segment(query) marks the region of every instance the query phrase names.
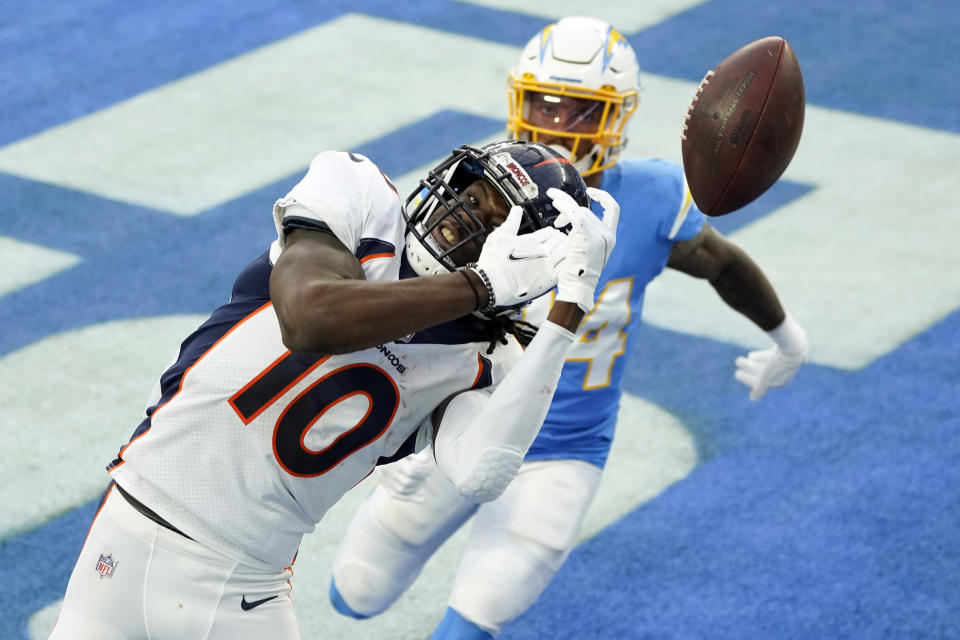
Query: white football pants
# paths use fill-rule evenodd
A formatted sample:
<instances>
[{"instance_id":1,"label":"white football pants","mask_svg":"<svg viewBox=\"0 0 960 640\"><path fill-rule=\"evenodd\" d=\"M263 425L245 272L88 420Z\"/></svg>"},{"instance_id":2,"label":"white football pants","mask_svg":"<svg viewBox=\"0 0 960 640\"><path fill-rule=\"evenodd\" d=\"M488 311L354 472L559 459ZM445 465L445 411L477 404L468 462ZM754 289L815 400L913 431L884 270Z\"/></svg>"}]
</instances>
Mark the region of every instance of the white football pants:
<instances>
[{"instance_id":1,"label":"white football pants","mask_svg":"<svg viewBox=\"0 0 960 640\"><path fill-rule=\"evenodd\" d=\"M517 477L497 500L479 505L465 501L434 463L431 473L401 493L386 488L393 483L382 479L355 515L335 560L333 578L339 593L354 612L370 617L387 609L412 583L430 556L475 512L476 516L448 604L466 619L494 635L533 604L565 560L574 545L601 478L601 468L579 460L548 460L524 462ZM406 460L397 463L399 472L385 465L379 473L401 473Z\"/></svg>"},{"instance_id":2,"label":"white football pants","mask_svg":"<svg viewBox=\"0 0 960 640\"><path fill-rule=\"evenodd\" d=\"M49 640L298 640L299 634L290 597L292 569L276 573L242 565L152 521L134 509L113 487L109 492L92 525L69 582L60 615Z\"/></svg>"}]
</instances>

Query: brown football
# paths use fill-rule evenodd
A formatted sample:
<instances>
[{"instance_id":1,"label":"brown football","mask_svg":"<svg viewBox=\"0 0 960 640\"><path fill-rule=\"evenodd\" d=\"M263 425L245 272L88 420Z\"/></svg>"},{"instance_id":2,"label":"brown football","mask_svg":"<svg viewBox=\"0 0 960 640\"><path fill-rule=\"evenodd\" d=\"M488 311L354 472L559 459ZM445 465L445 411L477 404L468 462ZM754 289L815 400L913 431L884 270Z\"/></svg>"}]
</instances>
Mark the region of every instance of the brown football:
<instances>
[{"instance_id":1,"label":"brown football","mask_svg":"<svg viewBox=\"0 0 960 640\"><path fill-rule=\"evenodd\" d=\"M750 43L731 54L704 77L688 109L682 139L682 157L687 180L694 201L703 212L712 216L727 214L752 202L777 181L789 164L798 146L804 121L805 101L802 75L794 50L784 38L772 36Z\"/></svg>"}]
</instances>

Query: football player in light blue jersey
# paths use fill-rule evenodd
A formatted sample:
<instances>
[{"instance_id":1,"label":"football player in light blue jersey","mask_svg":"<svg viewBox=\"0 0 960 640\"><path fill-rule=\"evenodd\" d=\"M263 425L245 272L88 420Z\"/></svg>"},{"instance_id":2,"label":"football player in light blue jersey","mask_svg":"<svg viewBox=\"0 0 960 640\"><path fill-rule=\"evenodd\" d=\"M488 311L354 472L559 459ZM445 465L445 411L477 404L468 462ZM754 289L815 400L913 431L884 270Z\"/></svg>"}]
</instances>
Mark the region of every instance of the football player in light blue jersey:
<instances>
[{"instance_id":1,"label":"football player in light blue jersey","mask_svg":"<svg viewBox=\"0 0 960 640\"><path fill-rule=\"evenodd\" d=\"M723 300L771 336L773 347L737 358L735 378L748 386L751 400L758 400L770 388L788 384L807 356L805 331L786 313L768 279L746 253L712 229L693 202L680 166L661 160L620 159L626 126L638 103L639 69L634 52L625 39L605 21L574 16L548 26L529 41L509 79L509 129L516 138L544 142L569 157L590 185L608 191L621 206L622 218L617 244L599 280L594 309L584 318L568 356L547 418L515 479L499 499L478 506L463 498L438 469L429 451L382 468L379 483L353 519L336 559L329 595L339 612L362 619L383 612L411 584L430 555L473 514L477 515L458 570L446 614L433 634L434 639L482 639L494 637L537 599L569 554L595 495L612 442L625 372L640 319L645 288L666 266L708 281ZM550 303L546 296L526 310L524 320L539 325Z\"/></svg>"}]
</instances>

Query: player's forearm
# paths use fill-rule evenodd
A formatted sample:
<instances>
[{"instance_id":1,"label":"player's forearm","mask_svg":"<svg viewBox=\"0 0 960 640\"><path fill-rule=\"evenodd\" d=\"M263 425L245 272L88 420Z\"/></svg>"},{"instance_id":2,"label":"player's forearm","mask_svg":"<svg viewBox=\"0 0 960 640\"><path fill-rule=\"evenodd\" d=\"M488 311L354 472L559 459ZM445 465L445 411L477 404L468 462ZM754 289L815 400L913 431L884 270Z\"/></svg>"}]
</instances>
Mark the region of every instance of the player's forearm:
<instances>
[{"instance_id":1,"label":"player's forearm","mask_svg":"<svg viewBox=\"0 0 960 640\"><path fill-rule=\"evenodd\" d=\"M571 333L576 333L585 314L576 304L570 302L558 301L553 304L546 319Z\"/></svg>"},{"instance_id":2,"label":"player's forearm","mask_svg":"<svg viewBox=\"0 0 960 640\"><path fill-rule=\"evenodd\" d=\"M728 261L715 277L710 279L710 283L726 304L748 318L764 331L769 331L780 325L785 317L785 312L772 285L760 269L747 254L738 249L736 259Z\"/></svg>"},{"instance_id":3,"label":"player's forearm","mask_svg":"<svg viewBox=\"0 0 960 640\"><path fill-rule=\"evenodd\" d=\"M479 502L492 500L499 496L513 478L544 421L560 376L566 355L575 337L573 333L549 321L544 323L517 363L489 396L482 392L468 392L454 398L446 408L437 433L435 448L438 464L466 498Z\"/></svg>"},{"instance_id":4,"label":"player's forearm","mask_svg":"<svg viewBox=\"0 0 960 640\"><path fill-rule=\"evenodd\" d=\"M285 345L293 351L331 355L351 352L392 341L414 332L464 316L478 308L478 295L485 297L486 293L482 283L475 284L477 295L461 273L452 273L436 276L412 278L399 281L381 282L351 279L319 281L300 287L296 294L282 303L276 303ZM479 304L485 304L486 299L480 299Z\"/></svg>"}]
</instances>

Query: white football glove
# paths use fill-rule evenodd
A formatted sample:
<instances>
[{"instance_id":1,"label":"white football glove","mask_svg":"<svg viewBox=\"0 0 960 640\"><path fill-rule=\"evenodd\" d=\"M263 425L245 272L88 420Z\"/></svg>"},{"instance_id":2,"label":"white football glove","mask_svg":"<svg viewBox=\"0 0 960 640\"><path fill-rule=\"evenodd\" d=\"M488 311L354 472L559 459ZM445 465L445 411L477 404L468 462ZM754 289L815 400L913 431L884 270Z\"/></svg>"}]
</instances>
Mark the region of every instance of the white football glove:
<instances>
[{"instance_id":1,"label":"white football glove","mask_svg":"<svg viewBox=\"0 0 960 640\"><path fill-rule=\"evenodd\" d=\"M407 456L398 461L378 467L378 480L394 498L412 502L423 502L425 498L421 495L417 495L419 488L423 486L424 482L437 468L432 447L428 446L418 453Z\"/></svg>"},{"instance_id":2,"label":"white football glove","mask_svg":"<svg viewBox=\"0 0 960 640\"><path fill-rule=\"evenodd\" d=\"M753 351L736 359L735 379L750 388L749 398L753 401L759 400L769 389L785 386L793 379L797 371L807 358L808 348L808 341L805 331L788 314L783 323L778 327L768 333L775 342L773 347L760 351Z\"/></svg>"},{"instance_id":3,"label":"white football glove","mask_svg":"<svg viewBox=\"0 0 960 640\"><path fill-rule=\"evenodd\" d=\"M575 303L586 314L594 308L594 296L599 277L616 243L616 230L619 218L620 208L616 200L605 191L591 187L587 189L588 196L600 203L604 210L602 222L589 208L578 205L568 193L555 188L548 189L547 194L551 197L553 205L560 213L554 224L558 227L572 225L568 238L566 258L560 266L556 300Z\"/></svg>"},{"instance_id":4,"label":"white football glove","mask_svg":"<svg viewBox=\"0 0 960 640\"><path fill-rule=\"evenodd\" d=\"M545 228L521 235L516 234L522 221L522 207L514 205L510 211L505 221L488 235L474 269L485 283L491 296L487 306L508 307L531 300L551 290L557 283L557 265L564 260L566 236L557 229Z\"/></svg>"}]
</instances>

